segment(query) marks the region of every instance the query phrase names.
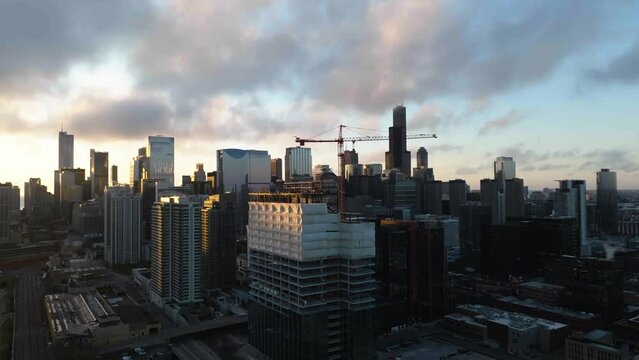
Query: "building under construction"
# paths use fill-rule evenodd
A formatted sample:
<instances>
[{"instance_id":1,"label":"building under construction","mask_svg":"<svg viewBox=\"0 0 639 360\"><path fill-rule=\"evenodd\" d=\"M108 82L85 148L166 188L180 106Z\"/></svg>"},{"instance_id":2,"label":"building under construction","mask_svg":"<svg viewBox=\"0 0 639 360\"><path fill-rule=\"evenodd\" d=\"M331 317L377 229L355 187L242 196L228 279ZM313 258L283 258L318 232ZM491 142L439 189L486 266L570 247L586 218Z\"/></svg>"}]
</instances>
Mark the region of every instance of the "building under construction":
<instances>
[{"instance_id":1,"label":"building under construction","mask_svg":"<svg viewBox=\"0 0 639 360\"><path fill-rule=\"evenodd\" d=\"M312 198L294 194L251 194L249 206L248 243L251 284L251 301L249 321L249 336L251 344L270 357L276 359L370 359L373 353L372 318L375 284L374 276L375 236L374 223L355 222L341 222L339 214L329 212L325 203L313 203Z\"/></svg>"}]
</instances>

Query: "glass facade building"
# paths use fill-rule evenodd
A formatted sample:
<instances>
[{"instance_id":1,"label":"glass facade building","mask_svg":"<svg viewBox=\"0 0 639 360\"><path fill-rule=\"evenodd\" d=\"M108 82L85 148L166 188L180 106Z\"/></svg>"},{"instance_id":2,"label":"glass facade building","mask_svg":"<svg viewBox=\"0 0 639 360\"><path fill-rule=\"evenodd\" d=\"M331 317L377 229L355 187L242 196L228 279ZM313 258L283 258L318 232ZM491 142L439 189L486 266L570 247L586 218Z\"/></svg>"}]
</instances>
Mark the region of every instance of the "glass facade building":
<instances>
[{"instance_id":1,"label":"glass facade building","mask_svg":"<svg viewBox=\"0 0 639 360\"><path fill-rule=\"evenodd\" d=\"M217 150L217 185L219 193L226 193L230 192L241 193L243 186L245 186L249 192L260 192L269 190L271 181L271 158L267 151L257 150L225 149Z\"/></svg>"},{"instance_id":2,"label":"glass facade building","mask_svg":"<svg viewBox=\"0 0 639 360\"><path fill-rule=\"evenodd\" d=\"M618 202L617 179L616 172L613 172L608 169L603 169L599 172L597 172L597 207L599 219L599 230L601 234L616 234L618 231Z\"/></svg>"},{"instance_id":3,"label":"glass facade building","mask_svg":"<svg viewBox=\"0 0 639 360\"><path fill-rule=\"evenodd\" d=\"M292 147L286 148L285 159L285 181L293 181L296 179L302 178L306 179L312 176L312 157L310 148L302 147Z\"/></svg>"},{"instance_id":4,"label":"glass facade building","mask_svg":"<svg viewBox=\"0 0 639 360\"><path fill-rule=\"evenodd\" d=\"M148 157L148 168L146 169L147 173L144 179L149 179L158 180L158 189L166 189L174 186L174 137L154 136L149 136L146 154Z\"/></svg>"},{"instance_id":5,"label":"glass facade building","mask_svg":"<svg viewBox=\"0 0 639 360\"><path fill-rule=\"evenodd\" d=\"M74 135L68 134L63 131L59 131L59 153L58 157L59 161L58 169L70 168L74 168Z\"/></svg>"}]
</instances>

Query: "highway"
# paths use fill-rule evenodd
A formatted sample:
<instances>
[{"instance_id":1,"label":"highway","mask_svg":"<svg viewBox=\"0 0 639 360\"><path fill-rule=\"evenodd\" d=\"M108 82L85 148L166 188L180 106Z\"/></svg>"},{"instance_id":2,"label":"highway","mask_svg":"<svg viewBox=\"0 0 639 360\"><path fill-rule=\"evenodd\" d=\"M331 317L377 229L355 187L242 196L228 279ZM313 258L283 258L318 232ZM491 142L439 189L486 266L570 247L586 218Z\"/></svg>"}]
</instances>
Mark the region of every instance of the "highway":
<instances>
[{"instance_id":1,"label":"highway","mask_svg":"<svg viewBox=\"0 0 639 360\"><path fill-rule=\"evenodd\" d=\"M178 344L172 347L173 354L180 360L223 360L212 351L207 345L198 340L189 339Z\"/></svg>"},{"instance_id":2,"label":"highway","mask_svg":"<svg viewBox=\"0 0 639 360\"><path fill-rule=\"evenodd\" d=\"M13 360L39 360L46 358L47 336L47 327L44 320L43 313L43 305L40 300L42 293L41 282L38 271L19 274L17 281L15 299L15 323L13 343Z\"/></svg>"},{"instance_id":3,"label":"highway","mask_svg":"<svg viewBox=\"0 0 639 360\"><path fill-rule=\"evenodd\" d=\"M137 347L143 347L155 345L165 344L177 339L207 331L247 323L249 317L244 315L242 316L230 316L221 319L211 320L198 324L163 330L159 334L126 340L116 343L105 345L97 350L99 354L105 354L113 352L128 350Z\"/></svg>"}]
</instances>

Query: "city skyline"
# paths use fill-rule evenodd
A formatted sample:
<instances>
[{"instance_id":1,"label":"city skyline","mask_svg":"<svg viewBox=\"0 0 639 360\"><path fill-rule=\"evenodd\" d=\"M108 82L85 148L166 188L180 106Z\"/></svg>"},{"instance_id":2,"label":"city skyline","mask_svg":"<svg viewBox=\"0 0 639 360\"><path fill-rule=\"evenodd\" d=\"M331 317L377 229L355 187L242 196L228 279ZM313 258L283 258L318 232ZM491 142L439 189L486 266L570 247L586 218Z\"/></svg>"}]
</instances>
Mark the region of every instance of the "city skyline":
<instances>
[{"instance_id":1,"label":"city skyline","mask_svg":"<svg viewBox=\"0 0 639 360\"><path fill-rule=\"evenodd\" d=\"M149 135L161 134L175 137L175 175L190 174L195 163L203 163L207 171L215 170L215 150L229 148L268 150L273 158L284 158L285 147L295 146L294 136L312 136L341 124L386 132L392 124L392 107L402 102L407 108L407 133L438 133L439 139L407 141L414 166L416 149L424 145L438 180L462 178L476 190L480 179L492 177L491 162L498 156L512 156L518 163L518 173L532 189L555 188L554 179L585 179L588 190L594 189L597 170L608 167L618 173L619 189L639 188L637 148L634 116L639 109L634 100L638 75L639 40L629 34L639 30L635 18L639 5L625 2L611 8L594 2L517 4L497 3L485 8L478 4L400 1L311 4L296 6L287 3L242 1L232 5L193 1L187 6L178 0L165 2L113 3L106 7L94 3L66 4L0 4L1 21L14 27L3 35L15 55L0 67L0 150L3 154L3 181L21 184L36 176L51 189L56 165L57 132L61 128L75 136L74 166L89 169L90 148L109 152L109 163L121 167L120 179L127 179L128 162ZM361 163L384 163L385 145L356 143ZM336 169L336 157L332 145L312 145L314 164L329 164ZM91 31L79 31L105 20L77 14L103 14L114 21ZM47 23L31 12L34 7L47 14ZM52 39L45 41L29 28L47 32ZM552 44L539 40L553 37ZM179 21L183 15L194 21Z\"/></svg>"}]
</instances>

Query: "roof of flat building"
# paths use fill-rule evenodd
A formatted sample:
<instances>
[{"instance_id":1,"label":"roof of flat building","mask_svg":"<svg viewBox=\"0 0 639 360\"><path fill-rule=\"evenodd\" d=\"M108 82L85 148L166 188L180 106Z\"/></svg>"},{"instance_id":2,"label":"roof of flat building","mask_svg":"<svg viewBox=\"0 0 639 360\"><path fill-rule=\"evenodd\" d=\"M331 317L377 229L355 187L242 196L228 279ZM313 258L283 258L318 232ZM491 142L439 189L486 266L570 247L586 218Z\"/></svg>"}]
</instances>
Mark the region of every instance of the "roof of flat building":
<instances>
[{"instance_id":1,"label":"roof of flat building","mask_svg":"<svg viewBox=\"0 0 639 360\"><path fill-rule=\"evenodd\" d=\"M532 299L520 299L513 296L508 296L497 299L498 301L505 302L527 307L541 310L558 314L563 316L570 317L581 320L587 320L592 319L597 317L597 315L591 313L583 312L566 308L544 304Z\"/></svg>"}]
</instances>

